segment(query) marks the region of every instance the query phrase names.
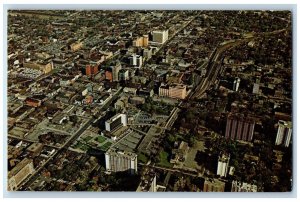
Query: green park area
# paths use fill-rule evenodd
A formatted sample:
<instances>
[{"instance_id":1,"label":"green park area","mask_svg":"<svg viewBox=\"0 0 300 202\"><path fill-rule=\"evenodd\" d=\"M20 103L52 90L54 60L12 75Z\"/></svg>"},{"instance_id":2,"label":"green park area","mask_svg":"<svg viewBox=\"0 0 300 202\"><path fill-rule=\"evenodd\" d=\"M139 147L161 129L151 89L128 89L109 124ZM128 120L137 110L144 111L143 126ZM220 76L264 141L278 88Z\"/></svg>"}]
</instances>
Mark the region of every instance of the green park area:
<instances>
[{"instance_id":1,"label":"green park area","mask_svg":"<svg viewBox=\"0 0 300 202\"><path fill-rule=\"evenodd\" d=\"M86 142L88 142L94 137L89 136L85 137L82 139Z\"/></svg>"},{"instance_id":2,"label":"green park area","mask_svg":"<svg viewBox=\"0 0 300 202\"><path fill-rule=\"evenodd\" d=\"M101 146L100 145L100 149L104 151L108 150L112 143L111 142L107 142Z\"/></svg>"},{"instance_id":3,"label":"green park area","mask_svg":"<svg viewBox=\"0 0 300 202\"><path fill-rule=\"evenodd\" d=\"M145 155L141 153L139 153L138 156L138 162L147 163L148 161L148 157Z\"/></svg>"},{"instance_id":4,"label":"green park area","mask_svg":"<svg viewBox=\"0 0 300 202\"><path fill-rule=\"evenodd\" d=\"M169 162L168 157L169 154L165 151L161 151L159 154L159 161L157 165L159 166L166 167L172 167L173 165Z\"/></svg>"},{"instance_id":5,"label":"green park area","mask_svg":"<svg viewBox=\"0 0 300 202\"><path fill-rule=\"evenodd\" d=\"M96 139L97 142L101 143L105 142L107 138L106 138L102 136L98 136Z\"/></svg>"},{"instance_id":6,"label":"green park area","mask_svg":"<svg viewBox=\"0 0 300 202\"><path fill-rule=\"evenodd\" d=\"M79 142L75 145L75 149L79 149L83 151L87 151L89 148L89 146L83 143Z\"/></svg>"}]
</instances>

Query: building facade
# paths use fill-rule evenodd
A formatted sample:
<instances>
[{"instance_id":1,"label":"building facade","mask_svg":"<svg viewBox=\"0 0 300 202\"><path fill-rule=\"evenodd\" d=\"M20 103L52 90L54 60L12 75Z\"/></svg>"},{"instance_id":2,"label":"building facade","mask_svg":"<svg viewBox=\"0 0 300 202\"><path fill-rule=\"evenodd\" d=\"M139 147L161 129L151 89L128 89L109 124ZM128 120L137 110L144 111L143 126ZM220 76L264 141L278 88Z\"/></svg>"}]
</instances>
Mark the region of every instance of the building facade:
<instances>
[{"instance_id":1,"label":"building facade","mask_svg":"<svg viewBox=\"0 0 300 202\"><path fill-rule=\"evenodd\" d=\"M223 182L217 179L206 179L204 183L203 192L224 192L225 190L225 182Z\"/></svg>"},{"instance_id":2,"label":"building facade","mask_svg":"<svg viewBox=\"0 0 300 202\"><path fill-rule=\"evenodd\" d=\"M277 135L276 138L275 145L283 145L284 147L288 147L290 143L292 134L292 123L289 121L287 121L279 120L278 125Z\"/></svg>"},{"instance_id":3,"label":"building facade","mask_svg":"<svg viewBox=\"0 0 300 202\"><path fill-rule=\"evenodd\" d=\"M86 68L86 75L88 75L88 76L97 74L99 70L98 71L98 66L96 65L87 65Z\"/></svg>"},{"instance_id":4,"label":"building facade","mask_svg":"<svg viewBox=\"0 0 300 202\"><path fill-rule=\"evenodd\" d=\"M255 94L259 94L259 84L258 83L254 83L252 93Z\"/></svg>"},{"instance_id":5,"label":"building facade","mask_svg":"<svg viewBox=\"0 0 300 202\"><path fill-rule=\"evenodd\" d=\"M12 170L8 172L8 191L12 191L16 190L21 183L30 175L34 173L35 169L34 168L33 161L34 160L25 158L15 166Z\"/></svg>"},{"instance_id":6,"label":"building facade","mask_svg":"<svg viewBox=\"0 0 300 202\"><path fill-rule=\"evenodd\" d=\"M165 43L168 39L168 30L156 30L158 31L154 31L152 32L153 38L153 42L159 43L161 44Z\"/></svg>"},{"instance_id":7,"label":"building facade","mask_svg":"<svg viewBox=\"0 0 300 202\"><path fill-rule=\"evenodd\" d=\"M149 43L149 39L148 35L143 35L142 37L138 37L137 39L133 41L133 46L138 47L147 47Z\"/></svg>"},{"instance_id":8,"label":"building facade","mask_svg":"<svg viewBox=\"0 0 300 202\"><path fill-rule=\"evenodd\" d=\"M108 172L120 172L127 171L131 174L135 174L137 171L137 154L131 152L125 151L119 151L113 148L111 148L105 153L105 157L106 169Z\"/></svg>"},{"instance_id":9,"label":"building facade","mask_svg":"<svg viewBox=\"0 0 300 202\"><path fill-rule=\"evenodd\" d=\"M232 181L231 193L232 192L257 192L257 186L253 184L243 183L245 182L240 182L233 180L235 181Z\"/></svg>"},{"instance_id":10,"label":"building facade","mask_svg":"<svg viewBox=\"0 0 300 202\"><path fill-rule=\"evenodd\" d=\"M115 81L119 81L119 72L121 69L121 64L118 64L112 67L112 80Z\"/></svg>"},{"instance_id":11,"label":"building facade","mask_svg":"<svg viewBox=\"0 0 300 202\"><path fill-rule=\"evenodd\" d=\"M229 163L230 157L230 155L225 153L221 153L219 156L218 162L217 175L219 175L221 177L226 177L228 172Z\"/></svg>"},{"instance_id":12,"label":"building facade","mask_svg":"<svg viewBox=\"0 0 300 202\"><path fill-rule=\"evenodd\" d=\"M119 79L120 81L124 81L129 80L129 70L123 69L122 68L119 72Z\"/></svg>"},{"instance_id":13,"label":"building facade","mask_svg":"<svg viewBox=\"0 0 300 202\"><path fill-rule=\"evenodd\" d=\"M111 132L117 129L122 126L127 126L127 115L125 114L118 114L114 116L105 122L105 127L106 131Z\"/></svg>"},{"instance_id":14,"label":"building facade","mask_svg":"<svg viewBox=\"0 0 300 202\"><path fill-rule=\"evenodd\" d=\"M226 130L225 135L226 138L231 138L229 139L236 140L251 141L253 137L254 132L255 122L253 118L249 117L243 117L243 115L239 114L229 114L227 118Z\"/></svg>"},{"instance_id":15,"label":"building facade","mask_svg":"<svg viewBox=\"0 0 300 202\"><path fill-rule=\"evenodd\" d=\"M141 181L136 191L137 192L157 192L157 185L156 181L157 181L155 172L151 171L146 171L141 178Z\"/></svg>"},{"instance_id":16,"label":"building facade","mask_svg":"<svg viewBox=\"0 0 300 202\"><path fill-rule=\"evenodd\" d=\"M168 85L162 84L159 89L159 96L164 97L168 97L178 99L185 99L185 98L187 95L186 85L182 84L174 84Z\"/></svg>"},{"instance_id":17,"label":"building facade","mask_svg":"<svg viewBox=\"0 0 300 202\"><path fill-rule=\"evenodd\" d=\"M233 90L237 92L239 88L240 82L240 78L235 78L233 86Z\"/></svg>"},{"instance_id":18,"label":"building facade","mask_svg":"<svg viewBox=\"0 0 300 202\"><path fill-rule=\"evenodd\" d=\"M129 57L130 65L135 67L140 68L142 66L143 62L143 57L139 55L133 54L133 55Z\"/></svg>"}]
</instances>

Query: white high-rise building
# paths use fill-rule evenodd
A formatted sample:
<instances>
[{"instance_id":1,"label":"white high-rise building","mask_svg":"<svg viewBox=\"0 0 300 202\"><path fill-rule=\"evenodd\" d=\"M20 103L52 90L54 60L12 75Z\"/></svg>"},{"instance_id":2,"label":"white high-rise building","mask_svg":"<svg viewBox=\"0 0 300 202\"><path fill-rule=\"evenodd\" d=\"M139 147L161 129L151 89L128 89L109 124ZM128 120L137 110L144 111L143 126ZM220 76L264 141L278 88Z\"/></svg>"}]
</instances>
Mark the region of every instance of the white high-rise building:
<instances>
[{"instance_id":1,"label":"white high-rise building","mask_svg":"<svg viewBox=\"0 0 300 202\"><path fill-rule=\"evenodd\" d=\"M291 139L292 131L292 123L290 121L286 121L280 120L279 119L278 126L279 124L278 129L275 144L276 145L282 145L286 147L288 147L290 143Z\"/></svg>"},{"instance_id":2,"label":"white high-rise building","mask_svg":"<svg viewBox=\"0 0 300 202\"><path fill-rule=\"evenodd\" d=\"M240 78L236 78L233 85L233 89L234 91L238 91L240 83Z\"/></svg>"},{"instance_id":3,"label":"white high-rise building","mask_svg":"<svg viewBox=\"0 0 300 202\"><path fill-rule=\"evenodd\" d=\"M139 55L133 54L133 55L129 57L130 62L130 66L131 65L135 67L140 68L142 66L143 62L143 57Z\"/></svg>"},{"instance_id":4,"label":"white high-rise building","mask_svg":"<svg viewBox=\"0 0 300 202\"><path fill-rule=\"evenodd\" d=\"M229 161L230 159L230 155L223 153L221 153L219 157L218 162L217 175L221 176L222 177L226 177L228 172Z\"/></svg>"},{"instance_id":5,"label":"white high-rise building","mask_svg":"<svg viewBox=\"0 0 300 202\"><path fill-rule=\"evenodd\" d=\"M127 126L127 115L125 114L117 114L105 122L105 127L106 131L107 131L111 132L122 126Z\"/></svg>"},{"instance_id":6,"label":"white high-rise building","mask_svg":"<svg viewBox=\"0 0 300 202\"><path fill-rule=\"evenodd\" d=\"M253 92L251 93L255 94L258 94L259 92L259 84L258 83L254 83L253 88Z\"/></svg>"},{"instance_id":7,"label":"white high-rise building","mask_svg":"<svg viewBox=\"0 0 300 202\"><path fill-rule=\"evenodd\" d=\"M132 174L135 174L137 171L137 154L131 152L125 151L118 151L118 150L114 148L110 148L105 154L105 156L106 170L110 172L120 172L127 171Z\"/></svg>"}]
</instances>

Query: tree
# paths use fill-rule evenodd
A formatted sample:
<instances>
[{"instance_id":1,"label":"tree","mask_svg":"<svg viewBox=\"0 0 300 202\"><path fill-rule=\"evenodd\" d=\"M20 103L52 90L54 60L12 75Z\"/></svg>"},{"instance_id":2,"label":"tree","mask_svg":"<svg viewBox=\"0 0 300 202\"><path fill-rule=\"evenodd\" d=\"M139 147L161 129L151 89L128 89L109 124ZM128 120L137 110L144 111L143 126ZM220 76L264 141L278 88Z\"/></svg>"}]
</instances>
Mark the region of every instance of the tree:
<instances>
[{"instance_id":1,"label":"tree","mask_svg":"<svg viewBox=\"0 0 300 202\"><path fill-rule=\"evenodd\" d=\"M190 147L193 147L195 144L195 137L193 136L192 135L189 139L188 143Z\"/></svg>"}]
</instances>

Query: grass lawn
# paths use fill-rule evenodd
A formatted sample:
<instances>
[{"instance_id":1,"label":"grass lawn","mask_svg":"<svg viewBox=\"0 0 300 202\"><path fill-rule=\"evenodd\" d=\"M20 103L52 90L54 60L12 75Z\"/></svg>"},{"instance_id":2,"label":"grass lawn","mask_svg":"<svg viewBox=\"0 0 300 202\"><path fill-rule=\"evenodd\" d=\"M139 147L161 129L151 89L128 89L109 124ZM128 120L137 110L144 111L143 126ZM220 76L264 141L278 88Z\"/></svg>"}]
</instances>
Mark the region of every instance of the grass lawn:
<instances>
[{"instance_id":1,"label":"grass lawn","mask_svg":"<svg viewBox=\"0 0 300 202\"><path fill-rule=\"evenodd\" d=\"M97 142L102 143L107 139L108 138L106 138L102 136L98 136L96 139Z\"/></svg>"},{"instance_id":2,"label":"grass lawn","mask_svg":"<svg viewBox=\"0 0 300 202\"><path fill-rule=\"evenodd\" d=\"M147 155L146 157L144 154L140 153L138 155L138 161L142 162L143 163L147 163L148 161Z\"/></svg>"},{"instance_id":3,"label":"grass lawn","mask_svg":"<svg viewBox=\"0 0 300 202\"><path fill-rule=\"evenodd\" d=\"M86 137L82 139L86 142L90 141L93 137L89 136Z\"/></svg>"},{"instance_id":4,"label":"grass lawn","mask_svg":"<svg viewBox=\"0 0 300 202\"><path fill-rule=\"evenodd\" d=\"M84 151L87 151L89 148L90 147L82 143L78 142L75 147L76 149L80 149Z\"/></svg>"},{"instance_id":5,"label":"grass lawn","mask_svg":"<svg viewBox=\"0 0 300 202\"><path fill-rule=\"evenodd\" d=\"M100 149L105 151L110 147L112 143L110 142L106 142L105 144L100 147Z\"/></svg>"},{"instance_id":6,"label":"grass lawn","mask_svg":"<svg viewBox=\"0 0 300 202\"><path fill-rule=\"evenodd\" d=\"M159 153L159 158L160 160L158 164L160 166L167 167L171 167L174 165L172 164L168 161L168 153L164 151L163 151Z\"/></svg>"}]
</instances>

